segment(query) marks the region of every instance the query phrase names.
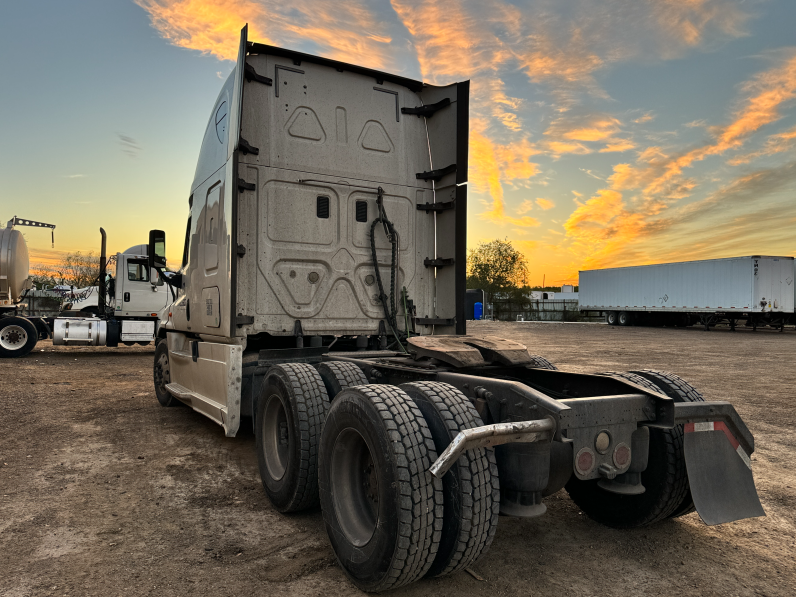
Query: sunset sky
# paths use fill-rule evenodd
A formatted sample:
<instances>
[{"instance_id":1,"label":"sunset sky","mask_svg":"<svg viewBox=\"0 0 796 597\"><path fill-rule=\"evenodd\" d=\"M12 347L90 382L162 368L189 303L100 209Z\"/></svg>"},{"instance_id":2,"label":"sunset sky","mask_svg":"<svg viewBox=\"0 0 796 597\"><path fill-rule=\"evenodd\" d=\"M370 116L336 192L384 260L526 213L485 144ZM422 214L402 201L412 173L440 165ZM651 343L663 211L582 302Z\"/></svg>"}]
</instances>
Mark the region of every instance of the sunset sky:
<instances>
[{"instance_id":1,"label":"sunset sky","mask_svg":"<svg viewBox=\"0 0 796 597\"><path fill-rule=\"evenodd\" d=\"M792 0L391 0L290 0L52 0L3 3L0 12L0 105L4 119L0 134L0 218L4 223L14 215L57 224L55 251L99 250L99 226L104 226L112 252L145 242L149 228L165 228L172 262L181 254L189 191L208 114L223 82L234 66L240 29L248 21L249 39L375 68L438 84L471 79L469 246L497 238L508 238L529 257L530 284L576 282L579 269L755 254L796 255L796 3ZM34 263L54 258L48 232L23 228Z\"/></svg>"}]
</instances>

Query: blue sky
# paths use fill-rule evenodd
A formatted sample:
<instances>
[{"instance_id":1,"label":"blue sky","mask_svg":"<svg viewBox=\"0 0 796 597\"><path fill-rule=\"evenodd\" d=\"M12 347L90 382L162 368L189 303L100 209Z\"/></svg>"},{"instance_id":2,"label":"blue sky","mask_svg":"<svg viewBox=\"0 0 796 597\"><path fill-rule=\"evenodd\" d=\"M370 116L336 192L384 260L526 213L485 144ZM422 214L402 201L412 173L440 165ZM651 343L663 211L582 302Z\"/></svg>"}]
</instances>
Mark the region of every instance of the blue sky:
<instances>
[{"instance_id":1,"label":"blue sky","mask_svg":"<svg viewBox=\"0 0 796 597\"><path fill-rule=\"evenodd\" d=\"M191 180L209 111L236 54L239 29L249 21L251 39L378 68L437 83L472 79L469 244L507 237L528 255L532 284L575 280L578 269L759 253L793 255L796 124L796 3L789 0L505 0L382 2L359 0L277 2L269 0L77 0L3 4L0 24L0 104L6 117L0 144L1 219L16 215L56 223L56 251L97 250L100 225L107 229L112 252L145 241L149 228L166 229L171 257L180 253ZM25 232L35 262L53 258L46 232Z\"/></svg>"}]
</instances>

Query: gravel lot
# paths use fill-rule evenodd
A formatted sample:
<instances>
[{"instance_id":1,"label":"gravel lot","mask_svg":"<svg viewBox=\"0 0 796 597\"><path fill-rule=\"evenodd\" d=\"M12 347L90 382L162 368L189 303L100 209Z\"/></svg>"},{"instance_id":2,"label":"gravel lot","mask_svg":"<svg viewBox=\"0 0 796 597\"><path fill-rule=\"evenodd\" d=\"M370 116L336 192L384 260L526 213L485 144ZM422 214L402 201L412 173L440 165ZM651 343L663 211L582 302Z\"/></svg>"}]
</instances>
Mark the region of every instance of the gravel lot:
<instances>
[{"instance_id":1,"label":"gravel lot","mask_svg":"<svg viewBox=\"0 0 796 597\"><path fill-rule=\"evenodd\" d=\"M318 511L284 517L271 508L259 482L252 430L244 429L237 438L224 438L221 428L187 408L162 409L156 402L151 377L153 346L113 349L54 347L43 341L27 359L0 361L0 393L4 410L0 425L0 593L5 596L82 595L358 595L336 564ZM774 331L624 328L596 324L482 323L469 325L471 334L494 334L522 342L563 369L585 372L650 368L676 372L700 389L707 399L731 400L755 435L757 450L752 458L758 489L767 517L707 528L695 514L645 529L618 531L601 527L582 514L563 491L547 499L548 513L539 519L502 519L490 553L473 567L483 582L464 572L448 578L421 582L391 593L395 595L612 595L789 596L796 594L796 414L791 367L796 360L796 333Z\"/></svg>"}]
</instances>

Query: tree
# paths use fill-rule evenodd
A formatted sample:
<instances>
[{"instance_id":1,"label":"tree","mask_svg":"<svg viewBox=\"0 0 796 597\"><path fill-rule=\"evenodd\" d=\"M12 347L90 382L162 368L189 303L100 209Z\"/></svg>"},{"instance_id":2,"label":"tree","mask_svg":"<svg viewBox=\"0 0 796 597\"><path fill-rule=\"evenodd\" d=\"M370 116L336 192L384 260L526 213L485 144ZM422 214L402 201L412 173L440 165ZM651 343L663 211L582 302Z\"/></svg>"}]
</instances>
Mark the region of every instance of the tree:
<instances>
[{"instance_id":1,"label":"tree","mask_svg":"<svg viewBox=\"0 0 796 597\"><path fill-rule=\"evenodd\" d=\"M100 257L93 252L85 254L78 252L66 254L59 263L50 266L46 265L38 265L31 268L31 277L37 285L52 285L61 284L73 286L79 288L94 285L97 281L99 274L99 265Z\"/></svg>"},{"instance_id":2,"label":"tree","mask_svg":"<svg viewBox=\"0 0 796 597\"><path fill-rule=\"evenodd\" d=\"M515 294L519 288L525 286L528 273L526 258L507 240L497 239L487 243L480 243L476 248L469 251L467 262L468 273L467 286L471 288L479 288L484 290L490 299L497 293Z\"/></svg>"}]
</instances>

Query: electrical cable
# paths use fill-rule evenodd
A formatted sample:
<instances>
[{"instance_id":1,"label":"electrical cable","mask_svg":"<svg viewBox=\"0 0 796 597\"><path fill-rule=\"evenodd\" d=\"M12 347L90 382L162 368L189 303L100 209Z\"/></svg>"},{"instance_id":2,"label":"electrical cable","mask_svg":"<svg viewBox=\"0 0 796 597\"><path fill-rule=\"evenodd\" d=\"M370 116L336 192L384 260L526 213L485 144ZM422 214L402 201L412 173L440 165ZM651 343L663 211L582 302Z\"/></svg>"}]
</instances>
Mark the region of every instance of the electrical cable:
<instances>
[{"instance_id":1,"label":"electrical cable","mask_svg":"<svg viewBox=\"0 0 796 597\"><path fill-rule=\"evenodd\" d=\"M383 189L379 186L377 190L377 197L378 217L371 223L370 234L372 260L379 289L379 298L382 304L386 320L402 351L406 353L406 349L398 336L395 291L395 287L397 272L397 255L399 238L394 226L387 216L383 203ZM390 292L389 296L385 294L384 287L379 266L376 249L375 232L379 222L383 225L385 233L391 245L390 284Z\"/></svg>"}]
</instances>

